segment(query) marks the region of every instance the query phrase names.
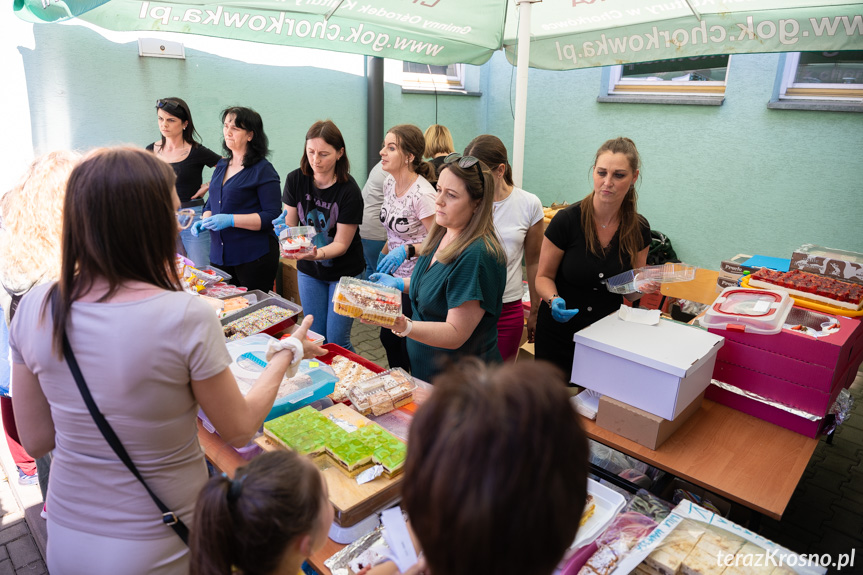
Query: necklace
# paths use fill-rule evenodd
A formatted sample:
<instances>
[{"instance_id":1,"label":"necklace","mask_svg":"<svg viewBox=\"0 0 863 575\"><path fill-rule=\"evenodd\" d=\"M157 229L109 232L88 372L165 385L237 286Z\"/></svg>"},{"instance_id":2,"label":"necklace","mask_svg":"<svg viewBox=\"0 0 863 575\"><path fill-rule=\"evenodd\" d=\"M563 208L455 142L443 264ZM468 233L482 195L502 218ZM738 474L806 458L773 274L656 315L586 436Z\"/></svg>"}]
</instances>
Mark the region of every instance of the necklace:
<instances>
[{"instance_id":1,"label":"necklace","mask_svg":"<svg viewBox=\"0 0 863 575\"><path fill-rule=\"evenodd\" d=\"M400 192L396 187L396 197L402 197L414 184L417 180L419 178L415 175L408 184L403 187ZM396 182L396 186L398 186L398 182Z\"/></svg>"},{"instance_id":2,"label":"necklace","mask_svg":"<svg viewBox=\"0 0 863 575\"><path fill-rule=\"evenodd\" d=\"M602 229L606 229L610 224L611 226L612 221L615 219L616 215L614 215L605 223L607 224L600 224L600 226Z\"/></svg>"}]
</instances>

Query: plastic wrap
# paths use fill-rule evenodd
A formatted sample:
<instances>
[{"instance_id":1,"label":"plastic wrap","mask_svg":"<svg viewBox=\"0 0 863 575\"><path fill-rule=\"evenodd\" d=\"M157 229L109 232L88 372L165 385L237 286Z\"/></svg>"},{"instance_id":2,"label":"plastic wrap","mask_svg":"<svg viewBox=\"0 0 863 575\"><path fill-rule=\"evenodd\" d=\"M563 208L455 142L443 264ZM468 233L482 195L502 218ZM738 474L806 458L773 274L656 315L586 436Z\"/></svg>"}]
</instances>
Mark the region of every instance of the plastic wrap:
<instances>
[{"instance_id":1,"label":"plastic wrap","mask_svg":"<svg viewBox=\"0 0 863 575\"><path fill-rule=\"evenodd\" d=\"M847 389L842 389L828 413L834 417L823 432L826 434L830 434L850 416L854 401L853 397Z\"/></svg>"}]
</instances>

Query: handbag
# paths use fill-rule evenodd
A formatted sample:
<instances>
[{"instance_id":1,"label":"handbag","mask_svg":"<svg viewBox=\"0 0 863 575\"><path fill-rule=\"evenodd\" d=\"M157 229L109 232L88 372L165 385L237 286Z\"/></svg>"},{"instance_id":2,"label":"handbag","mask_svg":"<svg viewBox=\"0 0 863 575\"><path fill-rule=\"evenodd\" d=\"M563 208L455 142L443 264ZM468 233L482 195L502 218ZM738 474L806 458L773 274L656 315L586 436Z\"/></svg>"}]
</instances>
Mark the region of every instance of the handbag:
<instances>
[{"instance_id":1,"label":"handbag","mask_svg":"<svg viewBox=\"0 0 863 575\"><path fill-rule=\"evenodd\" d=\"M68 339L64 332L63 339L63 349L64 355L80 392L90 413L102 434L115 453L144 487L156 505L162 512L162 521L174 530L184 543L188 545L188 528L178 516L166 506L149 487L108 422L96 405L80 370Z\"/></svg>"}]
</instances>

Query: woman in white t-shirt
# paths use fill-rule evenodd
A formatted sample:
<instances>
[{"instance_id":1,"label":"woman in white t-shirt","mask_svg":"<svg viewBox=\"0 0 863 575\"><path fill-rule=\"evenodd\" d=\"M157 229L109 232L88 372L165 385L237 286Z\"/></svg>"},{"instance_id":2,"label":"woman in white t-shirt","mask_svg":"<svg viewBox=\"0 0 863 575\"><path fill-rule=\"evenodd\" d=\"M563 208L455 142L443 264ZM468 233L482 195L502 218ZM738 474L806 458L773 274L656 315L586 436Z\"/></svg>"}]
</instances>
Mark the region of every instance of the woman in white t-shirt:
<instances>
[{"instance_id":1,"label":"woman in white t-shirt","mask_svg":"<svg viewBox=\"0 0 863 575\"><path fill-rule=\"evenodd\" d=\"M411 276L419 250L435 217L435 190L427 179L434 178L434 170L431 164L422 160L425 147L425 139L421 130L414 125L404 124L392 127L387 133L380 155L382 169L388 173L383 185L384 199L380 212L380 219L387 233L387 242L383 249L375 271L406 279ZM386 351L390 368L399 367L411 371L405 339L395 336L390 329L381 328L380 339ZM411 318L411 307L408 295L402 293L403 314Z\"/></svg>"},{"instance_id":2,"label":"woman in white t-shirt","mask_svg":"<svg viewBox=\"0 0 863 575\"><path fill-rule=\"evenodd\" d=\"M197 436L196 416L201 407L223 439L237 448L248 443L272 407L285 372L307 357L324 353L304 337L312 320L309 315L285 349L275 351L254 387L243 397L229 367L231 361L217 315L199 296L184 292L175 262L174 247L178 229L175 211L181 204L174 188L175 175L169 164L139 148L100 149L86 157L69 175L63 213L62 260L58 282L36 286L22 299L11 326L13 401L21 443L34 458L54 449L48 494L47 565L51 574L188 574L189 550L140 483L107 443L84 401L64 355L64 341L68 341L92 398L151 490L187 525L191 524L196 496L207 480L207 467Z\"/></svg>"},{"instance_id":3,"label":"woman in white t-shirt","mask_svg":"<svg viewBox=\"0 0 863 575\"><path fill-rule=\"evenodd\" d=\"M491 135L480 135L473 139L465 149L464 155L476 157L490 167L495 183L495 196L493 217L496 230L507 255L507 280L503 298L503 307L498 325L498 347L504 361L514 358L517 353L523 331L524 323L522 300L523 296L522 259L525 263L531 303L531 310L527 323L528 342L534 341L539 301L535 287L535 283L543 234L543 213L541 203L537 196L514 186L511 167L508 161L506 148L498 137Z\"/></svg>"}]
</instances>

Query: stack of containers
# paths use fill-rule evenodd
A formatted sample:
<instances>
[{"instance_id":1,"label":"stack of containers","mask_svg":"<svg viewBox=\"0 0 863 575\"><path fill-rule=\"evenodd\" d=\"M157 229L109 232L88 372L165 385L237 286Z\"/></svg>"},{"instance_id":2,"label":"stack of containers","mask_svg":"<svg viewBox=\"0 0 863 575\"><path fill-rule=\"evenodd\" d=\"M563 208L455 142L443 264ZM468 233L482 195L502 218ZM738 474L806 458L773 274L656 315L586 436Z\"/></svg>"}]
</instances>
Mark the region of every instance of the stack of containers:
<instances>
[{"instance_id":1,"label":"stack of containers","mask_svg":"<svg viewBox=\"0 0 863 575\"><path fill-rule=\"evenodd\" d=\"M737 254L737 255L721 262L720 267L719 275L717 279L717 289L720 291L726 288L739 285L739 281L745 274L755 272L755 268L743 264L754 256L743 254Z\"/></svg>"},{"instance_id":2,"label":"stack of containers","mask_svg":"<svg viewBox=\"0 0 863 575\"><path fill-rule=\"evenodd\" d=\"M716 384L707 389L706 398L728 406L810 437L817 437L826 422L826 416L841 390L852 382L863 359L863 323L853 318L839 317L788 306L788 293L781 290L761 290L741 288L727 288L708 310L701 322L710 332L725 337L725 345L719 350L713 374ZM761 303L769 296L775 300L768 305Z\"/></svg>"}]
</instances>

